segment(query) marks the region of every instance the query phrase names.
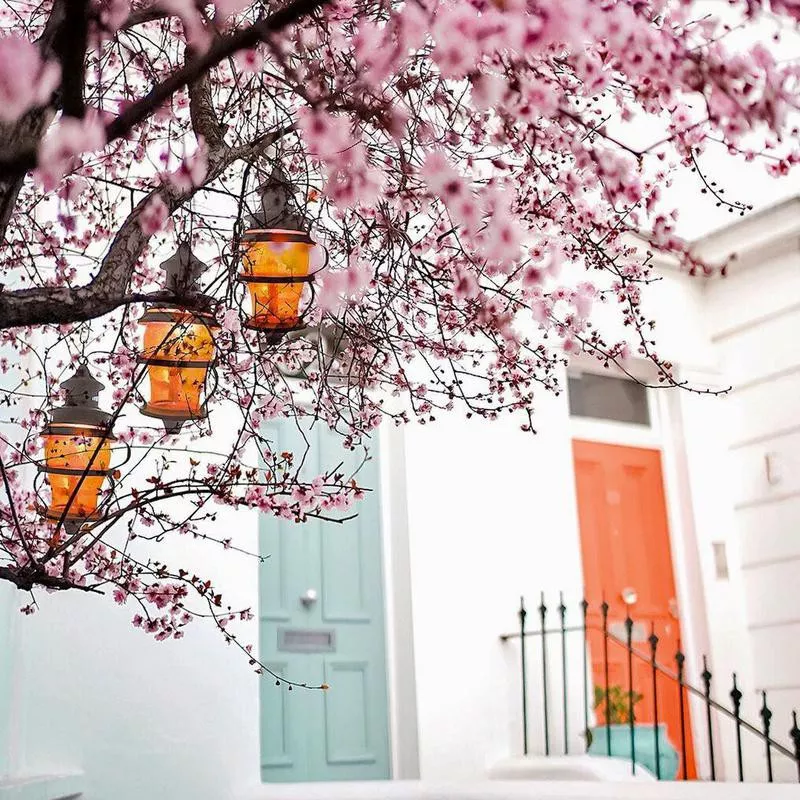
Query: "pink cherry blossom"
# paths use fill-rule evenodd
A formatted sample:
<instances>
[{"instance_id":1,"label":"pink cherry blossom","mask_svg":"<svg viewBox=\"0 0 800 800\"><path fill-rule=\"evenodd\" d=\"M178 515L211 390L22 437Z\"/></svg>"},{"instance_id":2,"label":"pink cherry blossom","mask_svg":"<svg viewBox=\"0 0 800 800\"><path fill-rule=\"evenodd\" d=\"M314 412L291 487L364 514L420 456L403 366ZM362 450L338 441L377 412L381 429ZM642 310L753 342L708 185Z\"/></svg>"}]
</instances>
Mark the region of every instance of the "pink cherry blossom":
<instances>
[{"instance_id":1,"label":"pink cherry blossom","mask_svg":"<svg viewBox=\"0 0 800 800\"><path fill-rule=\"evenodd\" d=\"M103 147L106 141L105 130L99 114L90 114L81 120L69 117L62 118L47 134L39 147L37 177L46 191L56 188L67 171L71 168L82 153Z\"/></svg>"},{"instance_id":2,"label":"pink cherry blossom","mask_svg":"<svg viewBox=\"0 0 800 800\"><path fill-rule=\"evenodd\" d=\"M483 72L475 76L471 80L473 102L477 108L486 110L495 108L504 96L507 89L506 81L500 76L495 74Z\"/></svg>"},{"instance_id":3,"label":"pink cherry blossom","mask_svg":"<svg viewBox=\"0 0 800 800\"><path fill-rule=\"evenodd\" d=\"M440 151L431 151L425 157L425 161L420 172L429 190L443 200L448 205L454 201L466 195L468 190L464 181L449 162L445 154Z\"/></svg>"},{"instance_id":4,"label":"pink cherry blossom","mask_svg":"<svg viewBox=\"0 0 800 800\"><path fill-rule=\"evenodd\" d=\"M324 311L335 313L348 303L356 302L366 291L373 277L373 270L369 262L356 260L350 263L347 268L340 270L326 270L323 275L317 297L319 308Z\"/></svg>"},{"instance_id":5,"label":"pink cherry blossom","mask_svg":"<svg viewBox=\"0 0 800 800\"><path fill-rule=\"evenodd\" d=\"M453 291L456 298L460 300L468 300L476 297L479 293L479 285L476 276L471 272L458 266L454 271Z\"/></svg>"},{"instance_id":6,"label":"pink cherry blossom","mask_svg":"<svg viewBox=\"0 0 800 800\"><path fill-rule=\"evenodd\" d=\"M203 17L193 0L160 0L159 5L165 10L177 16L181 21L186 41L191 47L201 51L205 50L211 43L212 34L205 22Z\"/></svg>"},{"instance_id":7,"label":"pink cherry blossom","mask_svg":"<svg viewBox=\"0 0 800 800\"><path fill-rule=\"evenodd\" d=\"M241 329L241 321L239 316L239 312L235 309L227 309L223 315L221 323L223 330L224 330L230 333L238 333Z\"/></svg>"},{"instance_id":8,"label":"pink cherry blossom","mask_svg":"<svg viewBox=\"0 0 800 800\"><path fill-rule=\"evenodd\" d=\"M47 103L60 82L60 67L57 62L42 59L39 48L29 40L18 35L11 35L0 38L0 122L12 122L33 107Z\"/></svg>"},{"instance_id":9,"label":"pink cherry blossom","mask_svg":"<svg viewBox=\"0 0 800 800\"><path fill-rule=\"evenodd\" d=\"M97 0L96 5L100 20L104 33L108 34L112 34L118 30L129 17L131 8L129 0Z\"/></svg>"},{"instance_id":10,"label":"pink cherry blossom","mask_svg":"<svg viewBox=\"0 0 800 800\"><path fill-rule=\"evenodd\" d=\"M226 19L243 11L251 5L251 0L214 0L214 4L219 15Z\"/></svg>"},{"instance_id":11,"label":"pink cherry blossom","mask_svg":"<svg viewBox=\"0 0 800 800\"><path fill-rule=\"evenodd\" d=\"M187 191L202 184L207 174L208 166L207 150L204 140L200 137L196 150L183 158L177 170L165 176L166 181L175 188L181 191Z\"/></svg>"},{"instance_id":12,"label":"pink cherry blossom","mask_svg":"<svg viewBox=\"0 0 800 800\"><path fill-rule=\"evenodd\" d=\"M235 59L238 66L244 73L257 73L262 69L264 62L264 58L259 49L255 48L242 51L236 55Z\"/></svg>"},{"instance_id":13,"label":"pink cherry blossom","mask_svg":"<svg viewBox=\"0 0 800 800\"><path fill-rule=\"evenodd\" d=\"M169 216L169 211L167 206L160 195L154 195L142 211L139 218L139 223L145 235L150 236L162 230Z\"/></svg>"},{"instance_id":14,"label":"pink cherry blossom","mask_svg":"<svg viewBox=\"0 0 800 800\"><path fill-rule=\"evenodd\" d=\"M771 7L774 11L786 13L798 20L800 20L800 0L771 0Z\"/></svg>"}]
</instances>

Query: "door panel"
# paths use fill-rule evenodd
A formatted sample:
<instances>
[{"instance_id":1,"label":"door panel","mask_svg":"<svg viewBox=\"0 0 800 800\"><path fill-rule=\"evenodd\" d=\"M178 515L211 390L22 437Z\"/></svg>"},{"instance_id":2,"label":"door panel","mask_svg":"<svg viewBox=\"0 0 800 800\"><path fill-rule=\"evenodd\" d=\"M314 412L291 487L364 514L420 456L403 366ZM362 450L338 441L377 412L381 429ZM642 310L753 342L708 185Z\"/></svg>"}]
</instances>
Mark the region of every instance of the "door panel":
<instances>
[{"instance_id":1,"label":"door panel","mask_svg":"<svg viewBox=\"0 0 800 800\"><path fill-rule=\"evenodd\" d=\"M369 668L367 662L340 662L328 660L325 665L326 682L337 686L337 691L326 693L325 702L325 718L327 730L327 760L329 764L373 764L377 758L371 749L368 676ZM348 722L344 727L340 724L345 718Z\"/></svg>"},{"instance_id":2,"label":"door panel","mask_svg":"<svg viewBox=\"0 0 800 800\"><path fill-rule=\"evenodd\" d=\"M260 523L260 552L267 557L260 570L260 655L276 672L290 680L311 685L328 684L327 691L279 688L273 680L263 679L261 693L262 779L269 782L385 779L390 777L386 664L385 650L378 455L376 441L371 448L371 458L355 477L366 496L341 517L358 515L342 522L313 520L298 524L263 514ZM344 451L339 438L318 423L302 435L293 421L263 431L279 451L291 450L302 467L301 475L309 479L333 468L348 474L360 464L361 454Z\"/></svg>"},{"instance_id":3,"label":"door panel","mask_svg":"<svg viewBox=\"0 0 800 800\"><path fill-rule=\"evenodd\" d=\"M575 440L573 446L586 600L589 604L588 624L595 629L588 635L593 677L596 686L604 686L607 665L609 682L628 690L627 648L610 641L608 648L608 664L605 663L603 635L595 630L602 625L600 606L604 599L609 605L608 622L610 632L625 642L627 636L624 621L628 612L622 593L635 592L635 601L629 606L633 623L633 648L649 657L650 649L648 638L653 632L659 637L658 662L672 672L676 671L675 654L681 648L680 621L674 616L676 595L660 457L659 451ZM658 718L667 725L668 739L681 752L680 702L678 685L663 674L657 677ZM634 710L637 723L654 722L655 708L651 669L644 660L633 657L633 689L644 697ZM695 770L688 702L684 697L687 775L694 778ZM603 704L596 712L599 725L605 721Z\"/></svg>"},{"instance_id":4,"label":"door panel","mask_svg":"<svg viewBox=\"0 0 800 800\"><path fill-rule=\"evenodd\" d=\"M370 622L370 598L365 573L375 565L365 565L364 558L370 548L363 537L375 535L373 529L368 530L355 522L334 529L330 527L321 531L322 607L322 617L325 622Z\"/></svg>"}]
</instances>

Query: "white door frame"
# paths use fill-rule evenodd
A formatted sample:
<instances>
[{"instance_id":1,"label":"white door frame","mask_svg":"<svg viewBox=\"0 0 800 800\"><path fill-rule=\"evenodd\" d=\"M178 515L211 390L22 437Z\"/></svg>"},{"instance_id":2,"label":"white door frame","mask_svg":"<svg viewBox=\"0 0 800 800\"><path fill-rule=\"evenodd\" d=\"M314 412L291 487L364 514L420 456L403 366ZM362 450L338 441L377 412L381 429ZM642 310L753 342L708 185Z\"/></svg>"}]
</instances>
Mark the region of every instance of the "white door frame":
<instances>
[{"instance_id":1,"label":"white door frame","mask_svg":"<svg viewBox=\"0 0 800 800\"><path fill-rule=\"evenodd\" d=\"M661 453L663 480L673 569L685 652L693 655L686 662L686 681L696 687L701 688L701 655L710 653L710 641L703 584L692 505L690 480L684 445L679 398L674 395L682 389L647 388L647 395L650 426L570 416L570 440L579 439L603 443L657 450ZM702 700L688 693L697 775L709 773L710 761ZM595 361L589 363L577 358L568 370L568 375L588 373L621 378L631 377L620 372L612 372ZM634 363L630 371L637 379L652 385L652 365L647 362Z\"/></svg>"},{"instance_id":2,"label":"white door frame","mask_svg":"<svg viewBox=\"0 0 800 800\"><path fill-rule=\"evenodd\" d=\"M381 512L383 542L384 602L390 737L392 773L393 780L412 780L420 777L413 621L412 612L410 552L408 527L405 437L403 428L389 422L379 429L380 442Z\"/></svg>"}]
</instances>

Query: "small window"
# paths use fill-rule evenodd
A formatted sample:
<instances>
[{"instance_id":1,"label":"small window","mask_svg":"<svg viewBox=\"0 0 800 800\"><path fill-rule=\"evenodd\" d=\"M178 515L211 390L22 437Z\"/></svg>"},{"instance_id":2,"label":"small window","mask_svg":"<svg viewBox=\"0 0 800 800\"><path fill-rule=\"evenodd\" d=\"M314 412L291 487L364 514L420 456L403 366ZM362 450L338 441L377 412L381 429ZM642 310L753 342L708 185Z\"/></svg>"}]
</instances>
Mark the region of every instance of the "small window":
<instances>
[{"instance_id":1,"label":"small window","mask_svg":"<svg viewBox=\"0 0 800 800\"><path fill-rule=\"evenodd\" d=\"M650 418L646 388L635 381L600 375L587 373L568 378L569 411L572 417L583 417L649 426Z\"/></svg>"},{"instance_id":2,"label":"small window","mask_svg":"<svg viewBox=\"0 0 800 800\"><path fill-rule=\"evenodd\" d=\"M712 543L716 580L728 580L729 576L729 571L726 545L724 541L716 541Z\"/></svg>"}]
</instances>

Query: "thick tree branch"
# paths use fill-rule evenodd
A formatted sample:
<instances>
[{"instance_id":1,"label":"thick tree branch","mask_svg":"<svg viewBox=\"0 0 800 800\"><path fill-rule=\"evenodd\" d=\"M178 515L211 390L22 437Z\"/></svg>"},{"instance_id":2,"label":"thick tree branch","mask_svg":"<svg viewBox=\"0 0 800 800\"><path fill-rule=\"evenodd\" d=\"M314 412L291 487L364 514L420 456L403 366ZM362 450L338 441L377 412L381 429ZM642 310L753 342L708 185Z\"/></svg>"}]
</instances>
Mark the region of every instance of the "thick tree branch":
<instances>
[{"instance_id":1,"label":"thick tree branch","mask_svg":"<svg viewBox=\"0 0 800 800\"><path fill-rule=\"evenodd\" d=\"M143 231L139 221L142 213L154 196L160 195L172 214L199 190L201 186L180 192L165 188L153 191L140 202L118 230L98 273L90 283L80 287L36 287L0 293L0 329L48 324L65 324L93 319L108 313L121 306L135 302L137 297L144 299L162 298L158 295L141 296L131 295L126 291L138 261L144 252L150 238ZM208 172L204 184L211 183L236 161L255 159L292 128L281 128L249 145L235 148L226 148L210 155Z\"/></svg>"},{"instance_id":2,"label":"thick tree branch","mask_svg":"<svg viewBox=\"0 0 800 800\"><path fill-rule=\"evenodd\" d=\"M84 96L86 52L88 48L89 8L88 0L64 0L65 10L65 18L54 43L54 48L60 60L62 72L61 96L63 113L68 116L83 118L85 110Z\"/></svg>"},{"instance_id":3,"label":"thick tree branch","mask_svg":"<svg viewBox=\"0 0 800 800\"><path fill-rule=\"evenodd\" d=\"M124 31L129 30L137 26L145 23L162 19L170 16L170 12L161 9L155 6L145 8L132 11L119 30Z\"/></svg>"},{"instance_id":4,"label":"thick tree branch","mask_svg":"<svg viewBox=\"0 0 800 800\"><path fill-rule=\"evenodd\" d=\"M224 138L224 131L214 108L210 80L207 72L196 81L189 85L190 115L193 129L196 135L203 138L210 153L213 154L225 147Z\"/></svg>"},{"instance_id":5,"label":"thick tree branch","mask_svg":"<svg viewBox=\"0 0 800 800\"><path fill-rule=\"evenodd\" d=\"M17 586L19 590L30 591L37 586L58 590L78 589L82 591L103 594L96 587L79 585L66 578L48 575L39 565L32 567L23 567L16 569L0 566L0 580L6 580Z\"/></svg>"},{"instance_id":6,"label":"thick tree branch","mask_svg":"<svg viewBox=\"0 0 800 800\"><path fill-rule=\"evenodd\" d=\"M29 142L39 142L54 116L54 110L49 107L32 109L14 123L0 123L0 163L8 159L13 159L20 150L29 147ZM4 236L8 224L11 218L16 201L23 184L25 175L24 171L11 174L0 181L0 237ZM45 27L37 43L44 53L52 49L62 27L65 23L66 12L64 0L55 0Z\"/></svg>"}]
</instances>

